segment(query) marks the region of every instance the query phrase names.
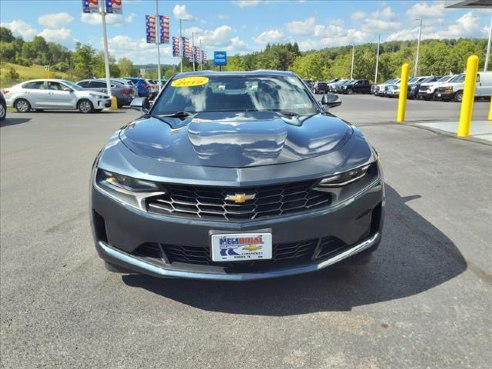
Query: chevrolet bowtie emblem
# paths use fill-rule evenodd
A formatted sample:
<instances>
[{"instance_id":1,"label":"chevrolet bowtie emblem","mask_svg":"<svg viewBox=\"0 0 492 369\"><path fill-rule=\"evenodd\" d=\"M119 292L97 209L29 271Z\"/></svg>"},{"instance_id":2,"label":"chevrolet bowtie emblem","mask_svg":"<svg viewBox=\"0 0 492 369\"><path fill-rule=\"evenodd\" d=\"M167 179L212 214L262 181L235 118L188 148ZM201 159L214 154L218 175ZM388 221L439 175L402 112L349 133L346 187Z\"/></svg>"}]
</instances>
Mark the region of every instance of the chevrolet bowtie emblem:
<instances>
[{"instance_id":1,"label":"chevrolet bowtie emblem","mask_svg":"<svg viewBox=\"0 0 492 369\"><path fill-rule=\"evenodd\" d=\"M237 194L231 195L226 195L225 201L232 201L239 204L242 203L244 203L249 200L254 200L256 196L255 194L235 193Z\"/></svg>"}]
</instances>

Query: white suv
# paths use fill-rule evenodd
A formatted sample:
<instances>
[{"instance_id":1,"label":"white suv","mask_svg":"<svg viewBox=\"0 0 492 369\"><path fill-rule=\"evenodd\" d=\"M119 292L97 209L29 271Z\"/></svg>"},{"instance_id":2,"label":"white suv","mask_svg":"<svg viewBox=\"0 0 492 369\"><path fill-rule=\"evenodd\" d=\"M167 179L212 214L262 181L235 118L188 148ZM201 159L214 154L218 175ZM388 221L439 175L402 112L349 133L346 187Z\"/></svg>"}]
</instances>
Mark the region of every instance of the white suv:
<instances>
[{"instance_id":1,"label":"white suv","mask_svg":"<svg viewBox=\"0 0 492 369\"><path fill-rule=\"evenodd\" d=\"M421 84L418 94L418 98L426 100L433 100L436 89L441 85L450 82L459 77L459 75L448 75L442 77L436 81L432 82L424 83Z\"/></svg>"},{"instance_id":2,"label":"white suv","mask_svg":"<svg viewBox=\"0 0 492 369\"><path fill-rule=\"evenodd\" d=\"M106 94L93 91L88 91L77 85L69 81L56 79L41 79L28 81L3 90L7 106L12 106L19 112L25 113L34 110L38 111L47 110L62 110L77 109L83 113L99 112L106 108L111 106L111 98Z\"/></svg>"}]
</instances>

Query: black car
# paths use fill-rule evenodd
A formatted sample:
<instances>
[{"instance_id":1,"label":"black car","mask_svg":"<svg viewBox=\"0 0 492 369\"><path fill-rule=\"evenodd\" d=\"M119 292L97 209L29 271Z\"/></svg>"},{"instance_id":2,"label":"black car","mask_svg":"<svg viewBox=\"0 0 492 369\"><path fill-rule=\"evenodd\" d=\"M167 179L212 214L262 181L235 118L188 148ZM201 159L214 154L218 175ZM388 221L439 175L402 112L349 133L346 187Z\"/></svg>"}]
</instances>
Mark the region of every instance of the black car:
<instances>
[{"instance_id":1,"label":"black car","mask_svg":"<svg viewBox=\"0 0 492 369\"><path fill-rule=\"evenodd\" d=\"M6 113L7 109L6 105L6 101L4 97L2 92L0 90L0 121L3 121L6 117Z\"/></svg>"},{"instance_id":2,"label":"black car","mask_svg":"<svg viewBox=\"0 0 492 369\"><path fill-rule=\"evenodd\" d=\"M326 82L318 82L318 81L313 84L312 90L314 94L323 94L328 92L329 90L328 83Z\"/></svg>"},{"instance_id":3,"label":"black car","mask_svg":"<svg viewBox=\"0 0 492 369\"><path fill-rule=\"evenodd\" d=\"M368 80L364 79L360 79L358 80L354 80L349 83L342 85L341 88L340 93L347 94L359 93L362 94L370 94L371 92L371 85Z\"/></svg>"},{"instance_id":4,"label":"black car","mask_svg":"<svg viewBox=\"0 0 492 369\"><path fill-rule=\"evenodd\" d=\"M316 271L349 258L355 263L366 263L381 240L384 209L384 184L377 154L357 128L329 113L326 109L341 104L337 96L326 93L319 104L299 77L290 72L263 71L249 72L205 72L179 73L167 84L150 109L147 98L136 98L131 105L142 110L142 116L118 130L96 157L91 175L91 221L96 248L110 270L143 273L155 276L238 281L277 277Z\"/></svg>"}]
</instances>

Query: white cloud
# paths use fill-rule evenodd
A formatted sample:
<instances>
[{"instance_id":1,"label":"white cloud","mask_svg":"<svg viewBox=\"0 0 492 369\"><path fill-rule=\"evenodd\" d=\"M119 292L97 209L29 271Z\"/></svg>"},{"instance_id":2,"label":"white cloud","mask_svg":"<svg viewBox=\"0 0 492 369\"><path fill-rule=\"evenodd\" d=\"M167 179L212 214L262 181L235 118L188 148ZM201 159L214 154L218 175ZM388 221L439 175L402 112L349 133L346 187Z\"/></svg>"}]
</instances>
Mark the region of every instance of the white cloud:
<instances>
[{"instance_id":1,"label":"white cloud","mask_svg":"<svg viewBox=\"0 0 492 369\"><path fill-rule=\"evenodd\" d=\"M155 44L147 44L144 38L139 39L135 39L125 35L117 35L108 40L109 53L117 59L124 57L131 59L135 64L140 64L157 63L157 53ZM161 56L165 59L161 62L173 62L171 49L168 45L167 47L161 47Z\"/></svg>"},{"instance_id":2,"label":"white cloud","mask_svg":"<svg viewBox=\"0 0 492 369\"><path fill-rule=\"evenodd\" d=\"M434 24L423 23L422 35L422 39L442 39L449 38L472 37L477 37L479 33L483 31L480 24L480 19L472 10L459 18L454 23L442 28L436 28ZM388 36L387 40L390 41L416 40L418 36L419 27L417 26L410 29L403 29L393 33Z\"/></svg>"},{"instance_id":3,"label":"white cloud","mask_svg":"<svg viewBox=\"0 0 492 369\"><path fill-rule=\"evenodd\" d=\"M46 14L39 17L38 20L39 24L51 29L61 28L62 27L73 21L74 17L69 14L65 12L59 12L61 13Z\"/></svg>"},{"instance_id":4,"label":"white cloud","mask_svg":"<svg viewBox=\"0 0 492 369\"><path fill-rule=\"evenodd\" d=\"M391 10L391 7L387 6L381 10L373 12L368 16L362 20L362 24L361 28L365 31L374 33L381 32L387 32L392 30L396 30L401 28L401 23L398 16Z\"/></svg>"},{"instance_id":5,"label":"white cloud","mask_svg":"<svg viewBox=\"0 0 492 369\"><path fill-rule=\"evenodd\" d=\"M189 36L193 33L195 37L195 42L197 45L201 39L203 45L212 46L217 46L224 47L229 44L230 40L230 34L233 28L227 25L222 25L213 30L205 30L198 27L191 27L185 30L185 35Z\"/></svg>"},{"instance_id":6,"label":"white cloud","mask_svg":"<svg viewBox=\"0 0 492 369\"><path fill-rule=\"evenodd\" d=\"M273 29L266 31L262 32L259 36L255 38L255 42L259 44L265 44L269 43L278 42L282 39L284 35L282 31L278 29Z\"/></svg>"},{"instance_id":7,"label":"white cloud","mask_svg":"<svg viewBox=\"0 0 492 369\"><path fill-rule=\"evenodd\" d=\"M257 6L260 2L260 0L239 0L235 3L240 7L242 8L246 7Z\"/></svg>"},{"instance_id":8,"label":"white cloud","mask_svg":"<svg viewBox=\"0 0 492 369\"><path fill-rule=\"evenodd\" d=\"M128 24L132 23L137 13L132 13L126 17L120 14L110 14L106 15L106 23L112 25L119 25ZM82 13L80 20L84 23L95 25L96 24L101 24L102 22L100 14L94 13L90 14L86 13Z\"/></svg>"},{"instance_id":9,"label":"white cloud","mask_svg":"<svg viewBox=\"0 0 492 369\"><path fill-rule=\"evenodd\" d=\"M14 20L8 23L1 23L0 25L3 27L10 29L14 36L19 36L21 37L25 40L31 40L36 34L37 36L38 31L29 24L21 20Z\"/></svg>"},{"instance_id":10,"label":"white cloud","mask_svg":"<svg viewBox=\"0 0 492 369\"><path fill-rule=\"evenodd\" d=\"M425 2L421 2L413 5L407 12L407 15L413 19L416 18L441 18L444 16L445 6L445 2L437 2L431 5Z\"/></svg>"},{"instance_id":11,"label":"white cloud","mask_svg":"<svg viewBox=\"0 0 492 369\"><path fill-rule=\"evenodd\" d=\"M313 33L314 32L315 24L315 17L311 17L301 21L294 21L287 23L287 30L291 33L297 35L309 35Z\"/></svg>"},{"instance_id":12,"label":"white cloud","mask_svg":"<svg viewBox=\"0 0 492 369\"><path fill-rule=\"evenodd\" d=\"M191 14L187 12L186 7L186 5L175 5L173 9L173 13L175 17L175 18L179 19L188 20L193 20L194 18Z\"/></svg>"},{"instance_id":13,"label":"white cloud","mask_svg":"<svg viewBox=\"0 0 492 369\"><path fill-rule=\"evenodd\" d=\"M353 13L351 17L353 21L360 21L366 18L367 16L367 14L365 12L361 11L357 11Z\"/></svg>"},{"instance_id":14,"label":"white cloud","mask_svg":"<svg viewBox=\"0 0 492 369\"><path fill-rule=\"evenodd\" d=\"M71 34L71 30L63 27L62 28L54 29L48 28L43 30L39 35L46 39L48 41L59 42L64 41L70 38Z\"/></svg>"}]
</instances>

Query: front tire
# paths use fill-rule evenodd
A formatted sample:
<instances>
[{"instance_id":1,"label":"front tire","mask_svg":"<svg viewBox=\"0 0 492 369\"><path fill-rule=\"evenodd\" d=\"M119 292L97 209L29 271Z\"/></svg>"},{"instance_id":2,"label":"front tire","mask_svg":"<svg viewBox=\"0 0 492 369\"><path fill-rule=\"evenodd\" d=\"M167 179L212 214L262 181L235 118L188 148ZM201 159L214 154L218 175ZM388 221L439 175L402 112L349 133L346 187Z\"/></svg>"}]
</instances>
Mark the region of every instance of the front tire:
<instances>
[{"instance_id":1,"label":"front tire","mask_svg":"<svg viewBox=\"0 0 492 369\"><path fill-rule=\"evenodd\" d=\"M18 113L26 113L30 111L31 110L31 106L29 102L25 99L19 99L15 102L14 106Z\"/></svg>"},{"instance_id":2,"label":"front tire","mask_svg":"<svg viewBox=\"0 0 492 369\"><path fill-rule=\"evenodd\" d=\"M462 102L463 96L463 91L459 91L455 93L454 100L457 102Z\"/></svg>"},{"instance_id":3,"label":"front tire","mask_svg":"<svg viewBox=\"0 0 492 369\"><path fill-rule=\"evenodd\" d=\"M83 99L78 102L78 110L82 113L86 114L88 113L92 113L94 110L93 104L88 100L87 99Z\"/></svg>"},{"instance_id":4,"label":"front tire","mask_svg":"<svg viewBox=\"0 0 492 369\"><path fill-rule=\"evenodd\" d=\"M353 94L353 90L351 89L347 89L347 93L348 95L352 95Z\"/></svg>"},{"instance_id":5,"label":"front tire","mask_svg":"<svg viewBox=\"0 0 492 369\"><path fill-rule=\"evenodd\" d=\"M6 116L6 106L2 101L0 104L0 121L1 121L5 120Z\"/></svg>"}]
</instances>

